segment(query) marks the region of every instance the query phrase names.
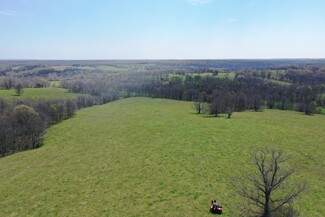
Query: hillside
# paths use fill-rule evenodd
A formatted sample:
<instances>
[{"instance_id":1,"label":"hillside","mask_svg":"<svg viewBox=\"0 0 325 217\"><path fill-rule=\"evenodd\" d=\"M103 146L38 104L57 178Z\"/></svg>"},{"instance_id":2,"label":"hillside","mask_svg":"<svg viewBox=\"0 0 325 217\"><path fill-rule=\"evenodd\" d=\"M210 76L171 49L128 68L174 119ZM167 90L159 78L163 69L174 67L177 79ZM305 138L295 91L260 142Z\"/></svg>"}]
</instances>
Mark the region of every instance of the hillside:
<instances>
[{"instance_id":1,"label":"hillside","mask_svg":"<svg viewBox=\"0 0 325 217\"><path fill-rule=\"evenodd\" d=\"M191 108L192 103L167 100L143 98L129 98L100 106L84 109L77 113L76 117L51 127L45 137L44 146L39 149L19 153L0 159L0 216L212 216L208 211L210 199L215 198L225 207L224 216L237 216L237 203L241 200L229 183L232 178L250 169L250 158L249 153L254 146L262 147L266 145L282 149L291 156L290 162L298 167L298 172L294 175L298 179L307 179L309 185L297 205L303 216L320 217L325 213L324 203L325 185L323 180L325 164L324 156L325 148L325 115L306 116L295 112L272 110L261 112L248 112L234 113L232 119L207 117L195 114Z\"/></svg>"}]
</instances>

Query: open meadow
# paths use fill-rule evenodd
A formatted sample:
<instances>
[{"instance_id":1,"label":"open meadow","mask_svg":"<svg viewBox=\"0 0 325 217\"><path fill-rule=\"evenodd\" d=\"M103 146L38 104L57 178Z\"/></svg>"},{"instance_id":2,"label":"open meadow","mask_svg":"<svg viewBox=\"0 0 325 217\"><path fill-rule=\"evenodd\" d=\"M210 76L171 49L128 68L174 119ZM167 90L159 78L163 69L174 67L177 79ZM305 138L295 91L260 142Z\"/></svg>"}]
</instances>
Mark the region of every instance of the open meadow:
<instances>
[{"instance_id":1,"label":"open meadow","mask_svg":"<svg viewBox=\"0 0 325 217\"><path fill-rule=\"evenodd\" d=\"M81 94L69 93L69 90L62 88L24 88L22 89L22 93L19 97L16 93L14 89L8 90L0 90L0 98L9 99L22 99L26 98L39 99L67 99L65 98L71 99L76 98Z\"/></svg>"},{"instance_id":2,"label":"open meadow","mask_svg":"<svg viewBox=\"0 0 325 217\"><path fill-rule=\"evenodd\" d=\"M0 159L0 216L174 216L212 216L209 212L210 199L216 198L224 208L223 217L236 217L240 212L237 205L242 200L235 192L230 183L232 179L252 169L250 153L253 148L266 146L283 149L285 153L290 155L289 163L296 166L297 172L293 175L294 179L305 179L309 185L295 206L301 212L301 216L319 217L324 216L325 192L325 158L325 115L306 116L301 113L289 111L269 110L262 112L247 111L233 114L232 118L197 115L192 108L192 103L161 99L139 98L129 98L99 106L83 109L73 118L52 126L45 136L44 145L38 149L18 153Z\"/></svg>"}]
</instances>

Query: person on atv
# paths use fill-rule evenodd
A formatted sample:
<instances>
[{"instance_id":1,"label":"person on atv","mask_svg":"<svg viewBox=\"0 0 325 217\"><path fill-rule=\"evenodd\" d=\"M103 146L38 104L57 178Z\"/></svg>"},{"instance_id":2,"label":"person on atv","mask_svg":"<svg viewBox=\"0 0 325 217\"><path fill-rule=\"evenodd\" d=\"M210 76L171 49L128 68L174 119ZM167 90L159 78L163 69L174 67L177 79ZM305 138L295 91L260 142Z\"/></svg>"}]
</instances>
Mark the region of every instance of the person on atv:
<instances>
[{"instance_id":1,"label":"person on atv","mask_svg":"<svg viewBox=\"0 0 325 217\"><path fill-rule=\"evenodd\" d=\"M218 215L222 214L223 207L219 205L217 201L215 200L211 200L211 204L210 211L212 214L220 214Z\"/></svg>"},{"instance_id":2,"label":"person on atv","mask_svg":"<svg viewBox=\"0 0 325 217\"><path fill-rule=\"evenodd\" d=\"M219 205L217 201L215 200L211 200L211 205L218 207L217 206Z\"/></svg>"}]
</instances>

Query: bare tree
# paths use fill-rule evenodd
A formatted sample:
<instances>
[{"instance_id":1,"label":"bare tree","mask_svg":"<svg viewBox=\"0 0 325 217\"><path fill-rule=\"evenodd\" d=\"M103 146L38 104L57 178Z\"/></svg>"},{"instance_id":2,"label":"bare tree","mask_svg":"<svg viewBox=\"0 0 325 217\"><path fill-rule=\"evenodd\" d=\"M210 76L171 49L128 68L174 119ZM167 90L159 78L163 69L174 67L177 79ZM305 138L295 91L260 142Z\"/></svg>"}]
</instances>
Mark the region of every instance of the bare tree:
<instances>
[{"instance_id":1,"label":"bare tree","mask_svg":"<svg viewBox=\"0 0 325 217\"><path fill-rule=\"evenodd\" d=\"M225 92L224 95L224 112L226 112L228 116L228 119L230 119L235 109L235 99L234 95L229 93L230 92Z\"/></svg>"},{"instance_id":2,"label":"bare tree","mask_svg":"<svg viewBox=\"0 0 325 217\"><path fill-rule=\"evenodd\" d=\"M255 110L256 112L260 110L261 105L262 101L262 99L260 95L257 94L252 97L253 103L254 112Z\"/></svg>"},{"instance_id":3,"label":"bare tree","mask_svg":"<svg viewBox=\"0 0 325 217\"><path fill-rule=\"evenodd\" d=\"M197 112L198 114L202 114L204 110L204 102L194 102L194 108Z\"/></svg>"},{"instance_id":4,"label":"bare tree","mask_svg":"<svg viewBox=\"0 0 325 217\"><path fill-rule=\"evenodd\" d=\"M3 78L1 86L5 89L9 89L8 90L12 88L15 84L16 81L15 80L13 77L7 76L9 77L5 77Z\"/></svg>"},{"instance_id":5,"label":"bare tree","mask_svg":"<svg viewBox=\"0 0 325 217\"><path fill-rule=\"evenodd\" d=\"M249 208L248 212L253 216L264 217L283 216L296 216L296 211L293 210L292 205L293 200L298 197L305 187L305 183L295 183L289 186L287 180L294 172L293 168L286 169L283 167L287 160L287 156L284 156L281 150L277 151L273 149L266 149L256 151L253 155L253 162L257 169L257 173L248 175L239 181L238 180L234 183L237 193L246 199L248 206L246 205L245 209Z\"/></svg>"},{"instance_id":6,"label":"bare tree","mask_svg":"<svg viewBox=\"0 0 325 217\"><path fill-rule=\"evenodd\" d=\"M232 107L227 107L226 110L227 116L228 114L227 118L230 119L232 114L233 114L234 108Z\"/></svg>"}]
</instances>

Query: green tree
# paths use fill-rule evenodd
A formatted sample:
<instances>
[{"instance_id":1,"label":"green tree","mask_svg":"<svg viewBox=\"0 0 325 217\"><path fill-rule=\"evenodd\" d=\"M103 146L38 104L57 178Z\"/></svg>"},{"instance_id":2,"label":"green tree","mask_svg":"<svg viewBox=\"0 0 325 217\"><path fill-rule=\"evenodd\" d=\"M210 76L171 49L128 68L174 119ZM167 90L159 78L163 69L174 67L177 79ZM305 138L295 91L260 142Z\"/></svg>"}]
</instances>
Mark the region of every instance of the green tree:
<instances>
[{"instance_id":1,"label":"green tree","mask_svg":"<svg viewBox=\"0 0 325 217\"><path fill-rule=\"evenodd\" d=\"M21 83L17 83L15 86L15 92L17 96L21 96L21 95L23 92L23 87Z\"/></svg>"},{"instance_id":2,"label":"green tree","mask_svg":"<svg viewBox=\"0 0 325 217\"><path fill-rule=\"evenodd\" d=\"M13 120L13 135L15 143L15 148L18 150L24 150L36 148L40 146L42 141L42 135L46 126L44 124L40 117L39 113L35 111L35 109L26 105L21 104L16 106L13 111L11 119Z\"/></svg>"}]
</instances>

